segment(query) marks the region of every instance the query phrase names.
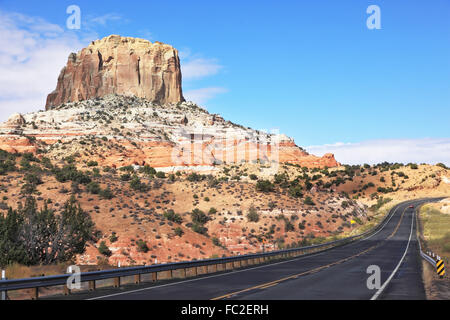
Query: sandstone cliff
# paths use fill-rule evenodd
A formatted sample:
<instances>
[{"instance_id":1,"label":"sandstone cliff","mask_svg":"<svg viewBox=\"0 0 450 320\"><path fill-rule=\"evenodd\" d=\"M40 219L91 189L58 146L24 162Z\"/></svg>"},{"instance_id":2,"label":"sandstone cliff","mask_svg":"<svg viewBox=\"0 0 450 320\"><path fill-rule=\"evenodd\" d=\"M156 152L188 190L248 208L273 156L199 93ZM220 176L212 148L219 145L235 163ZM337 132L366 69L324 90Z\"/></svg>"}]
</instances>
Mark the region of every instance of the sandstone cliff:
<instances>
[{"instance_id":1,"label":"sandstone cliff","mask_svg":"<svg viewBox=\"0 0 450 320\"><path fill-rule=\"evenodd\" d=\"M134 95L161 104L183 102L180 63L177 50L170 46L159 42L152 43L146 40L112 35L93 42L77 54L73 53L69 56L67 64L62 70L59 77L56 90L48 95L46 106L47 110L64 103L84 100L93 98L102 97L107 94Z\"/></svg>"}]
</instances>

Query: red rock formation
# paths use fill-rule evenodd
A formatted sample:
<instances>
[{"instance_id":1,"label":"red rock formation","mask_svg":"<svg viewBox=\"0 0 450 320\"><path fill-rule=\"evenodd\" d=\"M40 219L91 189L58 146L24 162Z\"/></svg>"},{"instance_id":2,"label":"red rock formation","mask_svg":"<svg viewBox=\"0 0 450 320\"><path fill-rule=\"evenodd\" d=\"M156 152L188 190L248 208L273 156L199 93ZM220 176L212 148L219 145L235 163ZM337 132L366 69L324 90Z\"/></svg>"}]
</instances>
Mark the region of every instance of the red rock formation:
<instances>
[{"instance_id":1,"label":"red rock formation","mask_svg":"<svg viewBox=\"0 0 450 320\"><path fill-rule=\"evenodd\" d=\"M59 77L56 90L48 95L46 106L47 110L65 103L100 97L109 94L130 95L145 98L151 101L163 104L185 101L182 94L180 63L177 50L170 46L159 42L152 43L146 40L141 39L121 37L116 35L112 35L103 39L92 42L88 47L81 50L78 54L72 53L69 57L67 64L62 70Z\"/></svg>"},{"instance_id":2,"label":"red rock formation","mask_svg":"<svg viewBox=\"0 0 450 320\"><path fill-rule=\"evenodd\" d=\"M9 136L7 135L1 135L0 138L0 150L3 150L12 153L35 153L37 152L37 148L27 137L23 137L14 135Z\"/></svg>"}]
</instances>

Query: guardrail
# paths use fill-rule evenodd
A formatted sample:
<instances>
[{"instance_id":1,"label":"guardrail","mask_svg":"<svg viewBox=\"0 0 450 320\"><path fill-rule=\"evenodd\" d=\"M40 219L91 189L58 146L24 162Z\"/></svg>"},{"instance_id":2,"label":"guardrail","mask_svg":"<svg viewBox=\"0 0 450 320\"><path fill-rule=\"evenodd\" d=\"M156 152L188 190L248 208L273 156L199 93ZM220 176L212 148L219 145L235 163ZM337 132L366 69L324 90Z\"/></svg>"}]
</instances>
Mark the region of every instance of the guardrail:
<instances>
[{"instance_id":1,"label":"guardrail","mask_svg":"<svg viewBox=\"0 0 450 320\"><path fill-rule=\"evenodd\" d=\"M431 264L436 271L439 277L443 278L445 274L445 268L444 263L440 256L431 251L427 251L427 253L425 253L422 249L421 241L420 236L420 230L417 231L419 231L419 235L417 237L421 257L426 261ZM416 221L416 225L420 227L420 225L418 219L418 214L420 210L420 206L418 209L417 207Z\"/></svg>"},{"instance_id":2,"label":"guardrail","mask_svg":"<svg viewBox=\"0 0 450 320\"><path fill-rule=\"evenodd\" d=\"M187 269L194 268L196 277L198 268L203 267L203 273L209 273L208 267L212 266L212 272L225 271L257 264L263 263L274 260L287 259L324 251L353 242L375 233L382 228L393 214L398 205L395 205L382 221L374 228L361 234L326 243L296 248L261 253L211 259L144 266L128 267L117 269L80 273L80 282L89 282L89 290L96 290L96 280L114 279L114 287L120 287L121 283L121 277L125 277L134 276L134 282L138 285L141 281L141 275L146 274L152 274L152 281L158 281L158 272L170 271L169 278L173 278L173 271L177 270L181 270L185 278ZM39 299L39 288L57 286L64 286L64 294L70 294L71 293L67 286L67 280L74 275L69 273L61 275L37 277L22 279L0 280L0 292L4 292L25 289L33 289L32 298Z\"/></svg>"},{"instance_id":3,"label":"guardrail","mask_svg":"<svg viewBox=\"0 0 450 320\"><path fill-rule=\"evenodd\" d=\"M436 267L436 260L432 257L430 252L429 251L427 255L422 249L422 248L420 236L421 231L420 230L420 226L419 222L418 217L420 210L421 206L418 206L416 210L416 224L419 235L416 234L417 239L419 247L419 251L421 256L424 260L428 262L434 267Z\"/></svg>"}]
</instances>

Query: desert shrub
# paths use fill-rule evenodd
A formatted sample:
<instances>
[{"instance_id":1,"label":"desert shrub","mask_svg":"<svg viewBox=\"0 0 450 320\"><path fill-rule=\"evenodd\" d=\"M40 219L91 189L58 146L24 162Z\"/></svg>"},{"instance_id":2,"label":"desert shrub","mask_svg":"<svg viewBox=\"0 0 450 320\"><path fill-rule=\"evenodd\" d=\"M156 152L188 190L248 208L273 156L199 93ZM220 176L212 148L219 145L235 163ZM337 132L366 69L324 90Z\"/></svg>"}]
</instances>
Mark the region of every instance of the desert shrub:
<instances>
[{"instance_id":1,"label":"desert shrub","mask_svg":"<svg viewBox=\"0 0 450 320\"><path fill-rule=\"evenodd\" d=\"M220 241L217 237L214 237L213 236L212 241L215 246L222 247L222 245Z\"/></svg>"},{"instance_id":2,"label":"desert shrub","mask_svg":"<svg viewBox=\"0 0 450 320\"><path fill-rule=\"evenodd\" d=\"M81 184L89 184L91 181L91 179L88 174L87 174L76 169L75 165L69 164L71 165L67 165L62 168L55 168L54 167L53 172L57 181L63 183L63 182L72 181L77 182Z\"/></svg>"},{"instance_id":3,"label":"desert shrub","mask_svg":"<svg viewBox=\"0 0 450 320\"><path fill-rule=\"evenodd\" d=\"M207 235L207 233L208 229L202 225L197 223L193 223L191 227L193 231L200 234Z\"/></svg>"},{"instance_id":4,"label":"desert shrub","mask_svg":"<svg viewBox=\"0 0 450 320\"><path fill-rule=\"evenodd\" d=\"M130 187L134 190L142 192L145 192L149 190L149 186L141 182L140 178L138 176L134 176L132 180L130 182Z\"/></svg>"},{"instance_id":5,"label":"desert shrub","mask_svg":"<svg viewBox=\"0 0 450 320\"><path fill-rule=\"evenodd\" d=\"M108 247L105 242L106 241L102 241L99 246L98 249L99 253L107 257L111 256L112 254L111 250Z\"/></svg>"},{"instance_id":6,"label":"desert shrub","mask_svg":"<svg viewBox=\"0 0 450 320\"><path fill-rule=\"evenodd\" d=\"M99 194L102 199L106 199L109 200L114 198L114 194L113 193L110 189L111 188L108 188L100 190Z\"/></svg>"},{"instance_id":7,"label":"desert shrub","mask_svg":"<svg viewBox=\"0 0 450 320\"><path fill-rule=\"evenodd\" d=\"M65 204L61 213L56 214L45 205L42 209L38 210L36 200L32 197L27 198L24 205L20 204L17 210L9 209L6 215L0 215L0 265L5 266L12 263L18 263L26 265L49 264L69 261L77 254L84 253L87 242L93 240L95 232L93 223L89 215L83 211L73 196Z\"/></svg>"},{"instance_id":8,"label":"desert shrub","mask_svg":"<svg viewBox=\"0 0 450 320\"><path fill-rule=\"evenodd\" d=\"M166 211L165 211L163 215L167 220L180 224L182 223L182 217L178 214L175 213L174 210L170 209Z\"/></svg>"},{"instance_id":9,"label":"desert shrub","mask_svg":"<svg viewBox=\"0 0 450 320\"><path fill-rule=\"evenodd\" d=\"M195 173L192 173L187 176L187 180L191 182L196 182L204 180L205 176L198 174L194 172Z\"/></svg>"},{"instance_id":10,"label":"desert shrub","mask_svg":"<svg viewBox=\"0 0 450 320\"><path fill-rule=\"evenodd\" d=\"M272 192L274 191L274 187L273 183L272 183L268 180L258 180L256 184L256 189L257 191L266 192Z\"/></svg>"},{"instance_id":11,"label":"desert shrub","mask_svg":"<svg viewBox=\"0 0 450 320\"><path fill-rule=\"evenodd\" d=\"M294 231L295 229L294 225L289 221L290 220L285 219L285 232L287 232Z\"/></svg>"},{"instance_id":12,"label":"desert shrub","mask_svg":"<svg viewBox=\"0 0 450 320\"><path fill-rule=\"evenodd\" d=\"M133 166L129 165L130 166L126 166L119 168L119 170L125 172L134 173L135 171Z\"/></svg>"},{"instance_id":13,"label":"desert shrub","mask_svg":"<svg viewBox=\"0 0 450 320\"><path fill-rule=\"evenodd\" d=\"M152 167L148 165L146 165L142 167L139 170L140 172L145 174L148 175L155 175L157 173L155 169Z\"/></svg>"},{"instance_id":14,"label":"desert shrub","mask_svg":"<svg viewBox=\"0 0 450 320\"><path fill-rule=\"evenodd\" d=\"M309 205L313 205L311 206L315 205L315 204L311 198L312 197L307 196L304 201L304 204Z\"/></svg>"},{"instance_id":15,"label":"desert shrub","mask_svg":"<svg viewBox=\"0 0 450 320\"><path fill-rule=\"evenodd\" d=\"M156 177L159 178L166 178L166 174L163 172L159 171L156 173Z\"/></svg>"},{"instance_id":16,"label":"desert shrub","mask_svg":"<svg viewBox=\"0 0 450 320\"><path fill-rule=\"evenodd\" d=\"M213 207L211 207L208 213L209 214L213 214L217 213L217 209L216 209Z\"/></svg>"},{"instance_id":17,"label":"desert shrub","mask_svg":"<svg viewBox=\"0 0 450 320\"><path fill-rule=\"evenodd\" d=\"M436 166L438 166L444 169L448 170L449 169L445 164L441 163L437 163Z\"/></svg>"},{"instance_id":18,"label":"desert shrub","mask_svg":"<svg viewBox=\"0 0 450 320\"><path fill-rule=\"evenodd\" d=\"M209 221L209 217L202 211L197 208L196 207L191 213L192 222L195 223L201 224L202 225Z\"/></svg>"},{"instance_id":19,"label":"desert shrub","mask_svg":"<svg viewBox=\"0 0 450 320\"><path fill-rule=\"evenodd\" d=\"M146 253L150 250L149 249L146 242L144 240L140 239L136 242L137 247L137 251L140 252Z\"/></svg>"},{"instance_id":20,"label":"desert shrub","mask_svg":"<svg viewBox=\"0 0 450 320\"><path fill-rule=\"evenodd\" d=\"M112 232L112 233L109 239L111 243L113 243L117 241L118 239L118 238L115 232Z\"/></svg>"},{"instance_id":21,"label":"desert shrub","mask_svg":"<svg viewBox=\"0 0 450 320\"><path fill-rule=\"evenodd\" d=\"M91 182L86 186L86 190L90 193L95 194L99 194L101 190L100 185L96 182Z\"/></svg>"},{"instance_id":22,"label":"desert shrub","mask_svg":"<svg viewBox=\"0 0 450 320\"><path fill-rule=\"evenodd\" d=\"M131 179L131 175L128 173L124 174L120 176L121 181L130 181Z\"/></svg>"},{"instance_id":23,"label":"desert shrub","mask_svg":"<svg viewBox=\"0 0 450 320\"><path fill-rule=\"evenodd\" d=\"M289 188L289 194L290 196L295 198L299 198L303 197L302 189L301 186L297 185L298 186L293 186Z\"/></svg>"},{"instance_id":24,"label":"desert shrub","mask_svg":"<svg viewBox=\"0 0 450 320\"><path fill-rule=\"evenodd\" d=\"M247 216L248 221L251 222L258 222L259 220L259 215L256 209L252 206L249 209Z\"/></svg>"},{"instance_id":25,"label":"desert shrub","mask_svg":"<svg viewBox=\"0 0 450 320\"><path fill-rule=\"evenodd\" d=\"M180 237L184 234L184 232L180 227L176 227L178 228L175 228L174 232L176 233L174 234Z\"/></svg>"},{"instance_id":26,"label":"desert shrub","mask_svg":"<svg viewBox=\"0 0 450 320\"><path fill-rule=\"evenodd\" d=\"M254 174L250 174L249 177L251 180L255 180L255 181L259 178Z\"/></svg>"},{"instance_id":27,"label":"desert shrub","mask_svg":"<svg viewBox=\"0 0 450 320\"><path fill-rule=\"evenodd\" d=\"M96 161L91 160L91 162L90 160L87 164L88 167L94 167L98 166L98 162Z\"/></svg>"}]
</instances>

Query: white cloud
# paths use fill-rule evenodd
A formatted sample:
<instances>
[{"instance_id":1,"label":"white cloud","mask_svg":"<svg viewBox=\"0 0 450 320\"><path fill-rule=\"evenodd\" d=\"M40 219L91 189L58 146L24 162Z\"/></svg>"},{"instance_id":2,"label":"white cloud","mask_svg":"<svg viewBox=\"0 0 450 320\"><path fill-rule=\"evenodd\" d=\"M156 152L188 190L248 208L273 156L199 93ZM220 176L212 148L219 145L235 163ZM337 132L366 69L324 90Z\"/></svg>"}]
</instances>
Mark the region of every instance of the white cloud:
<instances>
[{"instance_id":1,"label":"white cloud","mask_svg":"<svg viewBox=\"0 0 450 320\"><path fill-rule=\"evenodd\" d=\"M55 89L58 75L65 64L70 53L78 51L83 46L77 35L72 32L66 32L59 26L48 22L40 18L27 16L20 14L0 11L0 121L6 120L11 113L18 112L22 113L39 110L44 108L47 94Z\"/></svg>"},{"instance_id":2,"label":"white cloud","mask_svg":"<svg viewBox=\"0 0 450 320\"><path fill-rule=\"evenodd\" d=\"M228 91L226 88L218 87L210 87L208 88L203 88L191 90L184 93L184 96L186 100L195 102L198 104L203 104L205 103L219 94L225 93Z\"/></svg>"},{"instance_id":3,"label":"white cloud","mask_svg":"<svg viewBox=\"0 0 450 320\"><path fill-rule=\"evenodd\" d=\"M114 13L107 13L109 14L104 14L104 15L91 18L89 18L88 23L91 24L98 24L104 26L109 22L112 21L126 21L121 15Z\"/></svg>"},{"instance_id":4,"label":"white cloud","mask_svg":"<svg viewBox=\"0 0 450 320\"><path fill-rule=\"evenodd\" d=\"M199 79L208 76L215 75L224 67L217 63L216 59L212 59L196 58L197 59L190 60L181 64L183 79L189 80L192 79ZM183 50L183 57L188 53Z\"/></svg>"},{"instance_id":5,"label":"white cloud","mask_svg":"<svg viewBox=\"0 0 450 320\"><path fill-rule=\"evenodd\" d=\"M421 139L395 139L375 140L365 141L357 143L340 143L312 146L307 147L306 150L313 154L321 156L326 153L333 153L338 161L344 164L374 164L386 161L390 162L411 163L409 162L435 164L440 162L450 166L450 138L425 138Z\"/></svg>"}]
</instances>

